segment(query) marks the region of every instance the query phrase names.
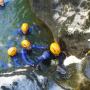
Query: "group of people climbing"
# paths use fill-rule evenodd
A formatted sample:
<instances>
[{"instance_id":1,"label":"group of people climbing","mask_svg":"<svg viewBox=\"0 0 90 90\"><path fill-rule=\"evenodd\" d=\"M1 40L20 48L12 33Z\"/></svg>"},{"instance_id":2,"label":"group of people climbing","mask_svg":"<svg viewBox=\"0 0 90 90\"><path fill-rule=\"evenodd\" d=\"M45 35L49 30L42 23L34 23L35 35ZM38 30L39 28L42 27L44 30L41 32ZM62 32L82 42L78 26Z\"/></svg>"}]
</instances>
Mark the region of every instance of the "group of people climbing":
<instances>
[{"instance_id":1,"label":"group of people climbing","mask_svg":"<svg viewBox=\"0 0 90 90\"><path fill-rule=\"evenodd\" d=\"M42 70L44 65L45 66L47 67L51 65L51 60L56 59L58 59L58 67L64 68L65 70L64 64L63 66L63 62L66 57L65 53L62 51L62 49L61 44L60 44L57 42L56 41L51 43L50 46L46 46L36 45L32 44L30 40L29 42L29 39L25 39L21 41L21 49L19 52L18 50L15 46L9 47L7 51L8 55L9 56L10 56L12 60L11 64L16 67L20 67L24 65L29 65L35 67L39 66ZM20 36L25 36L30 35L34 27L34 26L36 27L34 24L29 27L29 24L28 23L24 23L20 26L22 27L18 30L17 29L17 34L22 35ZM27 57L31 54L27 54L30 53L32 53L32 49L37 49L38 51L43 50L43 51L42 55L39 56L33 60L30 58ZM1 7L5 6L6 3L10 1L11 0L0 0L0 6L3 6ZM9 67L7 66L8 65L4 63L0 61L1 64L0 65L4 67L5 68ZM58 68L57 70L58 72L60 68Z\"/></svg>"},{"instance_id":2,"label":"group of people climbing","mask_svg":"<svg viewBox=\"0 0 90 90\"><path fill-rule=\"evenodd\" d=\"M61 67L56 70L59 71L60 71L60 68L63 68L65 71L65 68L63 64L63 62L66 57L65 53L62 51L61 47L58 42L55 41L50 44L50 46L44 46L31 44L31 42L29 40L25 39L21 41L21 48L22 48L20 52L20 54L18 51L16 47L10 47L7 52L9 53L7 54L11 57L13 65L17 67L23 66L24 65L28 65L36 67L37 66L41 66L41 69L43 69L42 67L43 65L48 67L49 65L50 67L51 61L51 60L56 59L58 59L59 60L58 67ZM21 29L18 30L18 34L23 35L25 35L30 34L33 29L34 26L32 24L29 28L29 24L28 23L24 23L21 25ZM30 53L31 53L33 48L36 49L38 49L38 51L41 50L43 50L43 52L41 56L39 56L33 60L27 57L31 54L27 54ZM19 61L18 56L22 57L21 58ZM20 61L21 60L23 61Z\"/></svg>"}]
</instances>

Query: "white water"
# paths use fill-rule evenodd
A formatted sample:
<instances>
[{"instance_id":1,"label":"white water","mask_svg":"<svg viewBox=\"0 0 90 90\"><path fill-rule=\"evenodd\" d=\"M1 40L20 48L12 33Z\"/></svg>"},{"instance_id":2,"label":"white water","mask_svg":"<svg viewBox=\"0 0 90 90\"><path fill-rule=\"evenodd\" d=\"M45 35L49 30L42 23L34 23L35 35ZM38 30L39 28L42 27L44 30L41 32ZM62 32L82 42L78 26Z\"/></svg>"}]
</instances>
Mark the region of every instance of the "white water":
<instances>
[{"instance_id":1,"label":"white water","mask_svg":"<svg viewBox=\"0 0 90 90\"><path fill-rule=\"evenodd\" d=\"M64 62L65 67L66 66L69 66L71 64L76 63L80 64L83 60L76 57L72 55L68 57L67 57Z\"/></svg>"}]
</instances>

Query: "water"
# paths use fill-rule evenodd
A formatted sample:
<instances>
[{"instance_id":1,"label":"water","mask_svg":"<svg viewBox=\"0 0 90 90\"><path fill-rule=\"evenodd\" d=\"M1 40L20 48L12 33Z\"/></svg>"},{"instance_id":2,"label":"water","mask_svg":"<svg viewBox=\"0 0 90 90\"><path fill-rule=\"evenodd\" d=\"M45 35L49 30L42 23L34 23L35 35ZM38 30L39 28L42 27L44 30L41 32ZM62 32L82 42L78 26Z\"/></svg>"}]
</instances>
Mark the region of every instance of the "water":
<instances>
[{"instance_id":1,"label":"water","mask_svg":"<svg viewBox=\"0 0 90 90\"><path fill-rule=\"evenodd\" d=\"M52 35L48 28L39 20L35 17L35 15L31 12L30 5L30 4L28 0L10 0L10 2L5 6L7 7L0 8L0 33L1 31L0 36L0 60L3 60L7 62L8 61L10 61L10 59L7 54L7 51L8 47L12 46L16 46L19 50L20 48L20 42L23 38L24 37L20 37L17 35L15 33L18 28L20 28L20 25L24 22L28 22L30 25L35 22L36 23L40 26L41 29L37 31L32 31L32 35L30 36L29 37L32 43L44 45L48 45L52 40ZM37 55L36 51L35 54L36 55Z\"/></svg>"}]
</instances>

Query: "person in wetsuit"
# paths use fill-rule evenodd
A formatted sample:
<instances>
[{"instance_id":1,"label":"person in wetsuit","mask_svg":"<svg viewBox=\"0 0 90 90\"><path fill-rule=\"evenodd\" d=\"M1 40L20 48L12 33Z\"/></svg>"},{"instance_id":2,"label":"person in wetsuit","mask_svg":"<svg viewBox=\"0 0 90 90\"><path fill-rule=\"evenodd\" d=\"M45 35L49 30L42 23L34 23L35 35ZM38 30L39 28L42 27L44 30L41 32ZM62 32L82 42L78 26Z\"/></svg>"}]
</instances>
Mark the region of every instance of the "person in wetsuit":
<instances>
[{"instance_id":1,"label":"person in wetsuit","mask_svg":"<svg viewBox=\"0 0 90 90\"><path fill-rule=\"evenodd\" d=\"M20 53L18 52L16 47L10 47L7 52L8 54L8 56L10 56L12 60L11 64L12 64L16 67L20 67L21 65L21 63L19 61Z\"/></svg>"},{"instance_id":2,"label":"person in wetsuit","mask_svg":"<svg viewBox=\"0 0 90 90\"><path fill-rule=\"evenodd\" d=\"M25 39L26 40L22 40L21 43L22 48L21 51L21 55L22 59L24 62L25 63L28 65L30 65L31 62L33 62L33 66L35 64L34 61L33 61L30 59L28 59L28 56L31 52L32 54L32 49L36 49L40 50L43 49L41 50L47 49L47 46L44 46L32 44L31 43L30 41Z\"/></svg>"},{"instance_id":3,"label":"person in wetsuit","mask_svg":"<svg viewBox=\"0 0 90 90\"><path fill-rule=\"evenodd\" d=\"M36 45L32 44L34 45L31 45L30 41L25 39L26 40L22 40L21 43L22 48L20 52L17 52L17 48L15 47L10 47L8 50L8 54L11 58L14 66L19 67L23 65L29 65L34 66L34 60L33 60L29 58L28 57L28 53L32 53L32 49L40 49L38 50L42 49L43 49L43 50L47 48L47 46ZM21 62L20 60L21 58Z\"/></svg>"},{"instance_id":4,"label":"person in wetsuit","mask_svg":"<svg viewBox=\"0 0 90 90\"><path fill-rule=\"evenodd\" d=\"M33 25L29 27L29 24L27 23L22 23L21 28L17 30L17 33L21 35L26 35L31 33L33 29Z\"/></svg>"},{"instance_id":5,"label":"person in wetsuit","mask_svg":"<svg viewBox=\"0 0 90 90\"><path fill-rule=\"evenodd\" d=\"M22 35L26 35L24 36L29 35L30 35L34 29L35 30L38 31L38 24L37 26L34 22L30 27L28 23L22 23L21 26L21 28L17 30L17 32L16 33L22 36Z\"/></svg>"},{"instance_id":6,"label":"person in wetsuit","mask_svg":"<svg viewBox=\"0 0 90 90\"><path fill-rule=\"evenodd\" d=\"M44 64L46 67L50 66L51 62L51 60L56 59L58 59L58 63L57 70L56 71L62 74L66 74L66 68L63 64L64 60L65 60L66 56L65 52L62 51L60 45L56 42L52 42L54 43L51 43L49 50L44 51L42 55L38 57L37 57L35 61L36 61L35 64L37 65L41 65L41 68L39 68L43 70L45 68L42 68Z\"/></svg>"}]
</instances>

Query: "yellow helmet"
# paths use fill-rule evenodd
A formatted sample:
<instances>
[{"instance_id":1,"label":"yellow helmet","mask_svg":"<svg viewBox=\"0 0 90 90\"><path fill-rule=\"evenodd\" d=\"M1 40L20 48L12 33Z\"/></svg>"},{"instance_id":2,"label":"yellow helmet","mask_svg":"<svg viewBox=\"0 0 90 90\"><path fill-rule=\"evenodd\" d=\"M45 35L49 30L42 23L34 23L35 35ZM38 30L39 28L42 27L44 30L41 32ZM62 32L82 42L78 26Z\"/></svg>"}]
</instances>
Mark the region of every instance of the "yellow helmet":
<instances>
[{"instance_id":1,"label":"yellow helmet","mask_svg":"<svg viewBox=\"0 0 90 90\"><path fill-rule=\"evenodd\" d=\"M17 48L15 47L10 47L7 52L9 56L15 56L17 52Z\"/></svg>"},{"instance_id":2,"label":"yellow helmet","mask_svg":"<svg viewBox=\"0 0 90 90\"><path fill-rule=\"evenodd\" d=\"M50 49L51 53L57 56L58 55L62 52L61 51L59 44L57 42L53 42L52 44L51 42Z\"/></svg>"},{"instance_id":3,"label":"yellow helmet","mask_svg":"<svg viewBox=\"0 0 90 90\"><path fill-rule=\"evenodd\" d=\"M21 25L21 29L24 34L26 34L28 31L29 27L28 23L24 23Z\"/></svg>"},{"instance_id":4,"label":"yellow helmet","mask_svg":"<svg viewBox=\"0 0 90 90\"><path fill-rule=\"evenodd\" d=\"M22 40L21 45L23 48L29 48L31 45L30 41L26 40Z\"/></svg>"}]
</instances>

